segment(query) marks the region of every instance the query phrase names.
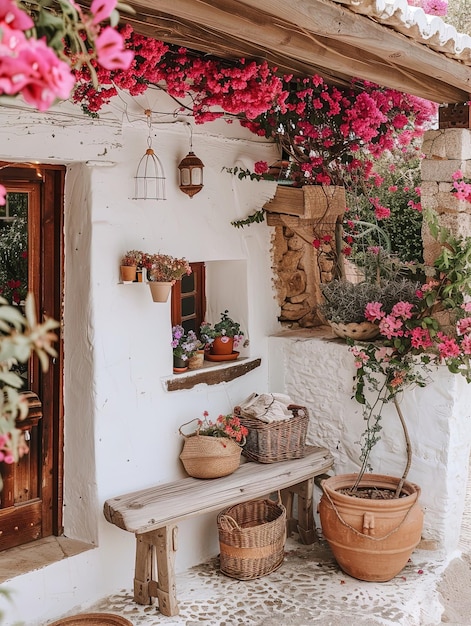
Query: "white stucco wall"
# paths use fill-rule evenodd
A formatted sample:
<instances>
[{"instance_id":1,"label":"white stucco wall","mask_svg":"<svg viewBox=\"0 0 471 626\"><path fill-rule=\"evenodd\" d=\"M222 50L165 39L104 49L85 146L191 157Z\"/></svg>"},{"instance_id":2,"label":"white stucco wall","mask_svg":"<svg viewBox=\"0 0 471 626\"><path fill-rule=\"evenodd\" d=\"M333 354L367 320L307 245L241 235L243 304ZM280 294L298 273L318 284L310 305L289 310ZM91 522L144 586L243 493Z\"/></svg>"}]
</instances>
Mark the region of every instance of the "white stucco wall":
<instances>
[{"instance_id":1,"label":"white stucco wall","mask_svg":"<svg viewBox=\"0 0 471 626\"><path fill-rule=\"evenodd\" d=\"M154 119L166 122L152 126L153 146L162 162L167 180L167 201L133 201L136 166L147 146L146 118L112 106L102 122L94 123L68 104L45 116L8 107L0 108L0 156L2 160L51 162L67 164L65 208L64 391L65 426L64 535L96 545L95 549L6 582L13 593L13 605L7 604L5 626L19 621L35 626L77 607L85 607L120 588L133 586L135 537L107 523L102 514L103 502L109 497L185 475L178 457L183 444L177 427L207 410L212 417L229 410L252 392L268 390L267 336L278 328L276 305L271 288L270 231L264 224L236 230L230 223L260 208L274 194L274 184L238 181L221 169L238 165L251 167L256 159L275 160L275 148L232 123L217 122L193 128L193 149L205 164L203 190L191 199L178 189L177 165L190 149L188 127L173 118L174 103L163 94L153 100L152 109L170 112ZM208 262L208 319L216 321L225 308L240 322L251 343L241 356L262 357L262 366L233 382L210 386L202 384L189 391L165 392L162 380L172 374L170 302L155 304L146 285L119 285L119 257L132 248ZM180 524L176 571L200 562L219 551L215 515Z\"/></svg>"}]
</instances>

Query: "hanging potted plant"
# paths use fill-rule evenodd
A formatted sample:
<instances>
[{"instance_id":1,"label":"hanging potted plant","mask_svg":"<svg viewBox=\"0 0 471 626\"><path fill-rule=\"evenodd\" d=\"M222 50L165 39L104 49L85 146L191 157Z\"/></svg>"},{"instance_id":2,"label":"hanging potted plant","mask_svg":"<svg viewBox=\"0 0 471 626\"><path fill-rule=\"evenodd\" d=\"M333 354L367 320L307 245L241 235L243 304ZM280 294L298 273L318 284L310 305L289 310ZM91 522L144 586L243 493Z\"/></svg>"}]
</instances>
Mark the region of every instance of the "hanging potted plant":
<instances>
[{"instance_id":1,"label":"hanging potted plant","mask_svg":"<svg viewBox=\"0 0 471 626\"><path fill-rule=\"evenodd\" d=\"M471 238L454 237L444 228L438 228L436 220L430 219L429 230L443 247L432 268L427 268L427 279L418 292L418 300L399 300L387 314L381 302L371 301L365 306L365 319L378 325L381 341L358 343L348 339L355 362L354 398L362 405L366 428L362 436L361 468L359 473L332 477L322 482L323 494L319 507L322 529L338 563L345 572L361 580L384 581L391 579L401 571L421 537L423 514L418 503L420 488L407 480L412 454L406 419L401 410L400 397L411 386L425 387L430 381L430 371L441 364L446 365L451 372L461 374L471 383L471 314L469 268L471 257ZM407 462L401 478L371 474L370 453L380 437L382 410L389 402L395 407L405 438Z\"/></svg>"},{"instance_id":2,"label":"hanging potted plant","mask_svg":"<svg viewBox=\"0 0 471 626\"><path fill-rule=\"evenodd\" d=\"M172 256L158 253L160 254L146 255L144 259L144 266L147 270L149 285L154 302L166 302L171 291L172 286L176 281L181 279L185 274L190 275L192 271L188 261L184 258L176 258Z\"/></svg>"},{"instance_id":3,"label":"hanging potted plant","mask_svg":"<svg viewBox=\"0 0 471 626\"><path fill-rule=\"evenodd\" d=\"M243 331L241 331L240 324L229 317L227 309L221 315L220 319L216 324L212 325L206 322L203 323L200 328L200 336L210 354L219 357L232 357L237 358L239 353L234 351L234 348L238 346L244 335Z\"/></svg>"},{"instance_id":4,"label":"hanging potted plant","mask_svg":"<svg viewBox=\"0 0 471 626\"><path fill-rule=\"evenodd\" d=\"M245 444L245 438L248 433L247 427L241 425L239 417L232 414L224 415L220 414L215 423L208 419L208 413L206 410L203 414L204 419L193 420L181 426L179 432L186 439L180 457L187 473L191 476L197 478L217 478L231 474L239 467L242 448ZM196 421L196 429L190 434L185 434L182 429Z\"/></svg>"}]
</instances>

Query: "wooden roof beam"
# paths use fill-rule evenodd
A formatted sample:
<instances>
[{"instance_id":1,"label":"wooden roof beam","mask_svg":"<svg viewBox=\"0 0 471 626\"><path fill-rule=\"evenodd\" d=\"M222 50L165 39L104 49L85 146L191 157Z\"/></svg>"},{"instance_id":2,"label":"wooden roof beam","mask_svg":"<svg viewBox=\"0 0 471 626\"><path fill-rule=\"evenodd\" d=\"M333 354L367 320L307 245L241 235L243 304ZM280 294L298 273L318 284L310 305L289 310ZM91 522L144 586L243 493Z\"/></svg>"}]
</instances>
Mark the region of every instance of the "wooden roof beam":
<instances>
[{"instance_id":1,"label":"wooden roof beam","mask_svg":"<svg viewBox=\"0 0 471 626\"><path fill-rule=\"evenodd\" d=\"M304 65L322 68L334 75L358 77L439 102L457 102L467 99L470 79L470 69L401 35L363 16L359 16L332 3L319 0L296 0L288 4L283 0L160 0L158 6L160 13L196 26L236 41L254 46L265 58L267 50L271 50L275 64L282 66L282 60L286 57ZM138 0L132 4L138 13L155 14L155 0ZM384 51L384 56L379 59L377 51Z\"/></svg>"}]
</instances>

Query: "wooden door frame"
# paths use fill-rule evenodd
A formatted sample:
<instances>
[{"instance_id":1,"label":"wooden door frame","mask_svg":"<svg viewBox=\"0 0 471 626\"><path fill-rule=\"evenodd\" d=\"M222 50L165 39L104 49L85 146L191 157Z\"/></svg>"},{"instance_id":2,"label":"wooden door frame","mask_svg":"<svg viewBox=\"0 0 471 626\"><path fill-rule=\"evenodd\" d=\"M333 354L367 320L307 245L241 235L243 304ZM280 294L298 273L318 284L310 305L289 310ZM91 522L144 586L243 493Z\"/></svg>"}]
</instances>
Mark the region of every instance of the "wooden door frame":
<instances>
[{"instance_id":1,"label":"wooden door frame","mask_svg":"<svg viewBox=\"0 0 471 626\"><path fill-rule=\"evenodd\" d=\"M36 311L39 321L49 316L61 321L61 325L57 332L59 340L55 345L58 355L51 363L47 372L42 372L39 367L33 365L33 390L37 393L39 389L50 390L41 396L43 414L48 416L47 420L43 419L42 436L43 450L50 450L51 454L42 454L42 475L51 476L51 484L42 495L42 536L59 535L63 534L63 521L62 517L63 499L63 345L62 337L64 247L63 243L65 167L60 165L0 162L0 182L5 181L10 187L18 183L20 187L26 188L28 183L41 181L39 218L33 228L39 227L40 231L38 239L40 247L37 266L33 267L33 259L28 258L28 267L30 278L37 273L43 277L41 283L36 285L38 296L36 303Z\"/></svg>"}]
</instances>

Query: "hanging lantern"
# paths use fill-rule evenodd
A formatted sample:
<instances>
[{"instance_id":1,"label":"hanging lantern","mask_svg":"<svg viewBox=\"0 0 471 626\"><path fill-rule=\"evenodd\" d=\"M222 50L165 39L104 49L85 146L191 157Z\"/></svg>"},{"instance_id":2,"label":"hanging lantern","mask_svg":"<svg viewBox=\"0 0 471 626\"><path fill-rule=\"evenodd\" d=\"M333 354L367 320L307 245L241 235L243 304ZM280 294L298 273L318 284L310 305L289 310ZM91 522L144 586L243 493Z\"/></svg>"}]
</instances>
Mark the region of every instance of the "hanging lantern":
<instances>
[{"instance_id":1,"label":"hanging lantern","mask_svg":"<svg viewBox=\"0 0 471 626\"><path fill-rule=\"evenodd\" d=\"M179 172L179 188L191 198L203 188L203 172L204 164L194 153L192 149L192 127L188 124L190 127L190 150L186 157L184 157L178 166Z\"/></svg>"},{"instance_id":2,"label":"hanging lantern","mask_svg":"<svg viewBox=\"0 0 471 626\"><path fill-rule=\"evenodd\" d=\"M135 177L135 193L133 199L146 199L166 200L165 189L165 177L162 165L159 159L152 148L151 127L151 111L147 109L145 113L147 117L148 129L148 137L147 141L148 147L144 155L139 162Z\"/></svg>"}]
</instances>

